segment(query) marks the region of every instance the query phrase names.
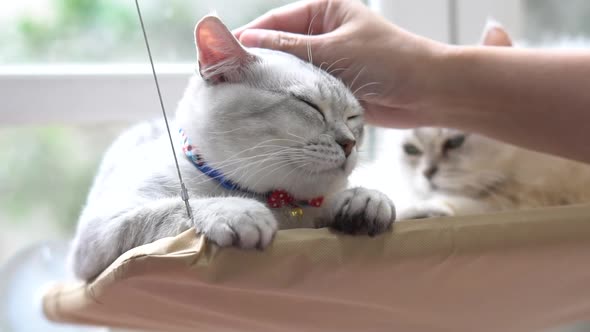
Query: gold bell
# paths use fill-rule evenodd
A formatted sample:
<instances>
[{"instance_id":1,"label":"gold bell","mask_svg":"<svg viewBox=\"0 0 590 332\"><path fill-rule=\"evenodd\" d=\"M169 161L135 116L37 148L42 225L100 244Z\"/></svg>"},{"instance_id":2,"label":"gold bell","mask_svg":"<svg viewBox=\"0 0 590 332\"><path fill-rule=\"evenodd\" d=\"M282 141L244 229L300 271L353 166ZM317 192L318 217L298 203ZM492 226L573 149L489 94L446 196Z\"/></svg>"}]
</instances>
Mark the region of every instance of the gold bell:
<instances>
[{"instance_id":1,"label":"gold bell","mask_svg":"<svg viewBox=\"0 0 590 332\"><path fill-rule=\"evenodd\" d=\"M290 215L293 217L299 217L303 216L303 209L299 207L295 207L290 210Z\"/></svg>"}]
</instances>

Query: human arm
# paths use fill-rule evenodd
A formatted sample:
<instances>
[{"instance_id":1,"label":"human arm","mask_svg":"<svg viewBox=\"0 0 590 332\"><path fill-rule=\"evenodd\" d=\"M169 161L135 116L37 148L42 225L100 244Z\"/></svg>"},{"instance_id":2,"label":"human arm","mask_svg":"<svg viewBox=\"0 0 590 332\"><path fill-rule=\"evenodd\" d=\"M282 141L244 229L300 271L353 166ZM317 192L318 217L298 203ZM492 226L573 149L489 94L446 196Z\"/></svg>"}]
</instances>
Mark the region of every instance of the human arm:
<instances>
[{"instance_id":1,"label":"human arm","mask_svg":"<svg viewBox=\"0 0 590 332\"><path fill-rule=\"evenodd\" d=\"M382 126L397 127L435 126L456 128L481 133L510 143L590 163L590 145L586 142L590 136L590 94L584 92L584 87L590 86L590 52L577 53L475 46L452 46L436 42L410 33L390 23L357 1L339 1L321 0L299 2L272 11L237 31L236 34L246 46L263 47L286 51L308 60L308 46L311 50L313 63L330 71L348 84L365 106L368 122Z\"/></svg>"}]
</instances>

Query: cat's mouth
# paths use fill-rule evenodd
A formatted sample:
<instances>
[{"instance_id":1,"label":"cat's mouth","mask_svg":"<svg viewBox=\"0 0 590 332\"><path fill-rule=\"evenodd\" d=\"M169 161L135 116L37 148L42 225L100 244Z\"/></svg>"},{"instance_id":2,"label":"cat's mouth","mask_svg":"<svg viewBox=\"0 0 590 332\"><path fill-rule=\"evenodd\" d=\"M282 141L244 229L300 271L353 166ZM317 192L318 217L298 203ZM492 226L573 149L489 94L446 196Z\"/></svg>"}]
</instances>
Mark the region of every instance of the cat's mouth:
<instances>
[{"instance_id":1,"label":"cat's mouth","mask_svg":"<svg viewBox=\"0 0 590 332\"><path fill-rule=\"evenodd\" d=\"M328 161L324 159L315 159L310 161L308 167L302 168L300 174L307 176L312 176L312 177L324 180L329 179L329 181L340 178L347 177L352 171L356 163L355 157L350 156L346 158L343 155L341 159Z\"/></svg>"},{"instance_id":2,"label":"cat's mouth","mask_svg":"<svg viewBox=\"0 0 590 332\"><path fill-rule=\"evenodd\" d=\"M350 158L344 156L344 154L334 149L318 149L314 147L304 149L303 153L307 160L308 164L305 168L314 173L336 173L340 171L346 171Z\"/></svg>"}]
</instances>

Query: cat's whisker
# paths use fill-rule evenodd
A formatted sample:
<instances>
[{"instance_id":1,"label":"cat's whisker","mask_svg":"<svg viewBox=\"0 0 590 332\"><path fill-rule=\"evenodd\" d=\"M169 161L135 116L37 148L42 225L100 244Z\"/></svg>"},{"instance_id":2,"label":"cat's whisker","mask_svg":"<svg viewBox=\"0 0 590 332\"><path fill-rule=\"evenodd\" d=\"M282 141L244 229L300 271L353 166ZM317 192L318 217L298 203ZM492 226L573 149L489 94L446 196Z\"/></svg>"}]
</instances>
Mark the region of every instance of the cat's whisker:
<instances>
[{"instance_id":1,"label":"cat's whisker","mask_svg":"<svg viewBox=\"0 0 590 332\"><path fill-rule=\"evenodd\" d=\"M292 166L294 164L291 162L287 162L289 163L281 164L276 164L272 166L275 166L275 169L271 170L268 174L272 174L281 169L288 166ZM291 188L280 184L278 187L285 190L291 190ZM260 179L253 185L258 185L262 179ZM277 183L281 183L279 182L277 181Z\"/></svg>"},{"instance_id":2,"label":"cat's whisker","mask_svg":"<svg viewBox=\"0 0 590 332\"><path fill-rule=\"evenodd\" d=\"M233 129L226 131L220 131L216 132L214 131L210 131L206 132L207 134L212 135L222 135L238 131L239 130L245 129L249 127L241 127Z\"/></svg>"},{"instance_id":3,"label":"cat's whisker","mask_svg":"<svg viewBox=\"0 0 590 332\"><path fill-rule=\"evenodd\" d=\"M285 158L288 156L284 154L282 155L280 154L284 152L280 150L280 152L273 156L268 156L264 159L260 161L255 162L248 165L244 165L238 169L241 170L247 167L251 166L260 165L260 164L265 162L271 158L274 157L278 159L281 158ZM239 178L234 181L238 182L242 182L243 181L243 177L247 174L247 172L242 174ZM263 168L256 168L256 175L265 169L265 167L261 167ZM225 176L230 176L234 174L239 170L235 170L231 175L227 175Z\"/></svg>"},{"instance_id":4,"label":"cat's whisker","mask_svg":"<svg viewBox=\"0 0 590 332\"><path fill-rule=\"evenodd\" d=\"M221 162L208 162L208 165L215 168L222 169L222 168L241 163L248 162L246 161L252 162L252 160L263 157L275 154L278 152L276 151L268 151L268 152L246 157L234 158L230 160L226 160Z\"/></svg>"},{"instance_id":5,"label":"cat's whisker","mask_svg":"<svg viewBox=\"0 0 590 332\"><path fill-rule=\"evenodd\" d=\"M350 59L346 57L342 57L344 58L341 58L335 61L326 68L325 71L329 73L330 74L331 74L330 71L331 68L338 63L345 60L349 60Z\"/></svg>"},{"instance_id":6,"label":"cat's whisker","mask_svg":"<svg viewBox=\"0 0 590 332\"><path fill-rule=\"evenodd\" d=\"M352 90L356 81L363 71L364 71L365 67L366 66L363 66L356 75L352 81L349 87L348 86L349 90Z\"/></svg>"},{"instance_id":7,"label":"cat's whisker","mask_svg":"<svg viewBox=\"0 0 590 332\"><path fill-rule=\"evenodd\" d=\"M259 165L271 160L272 157L276 160L290 160L289 155L280 153L273 156L268 156L263 159L249 165L247 166L257 166L255 167L250 167L258 173L264 170L266 166L261 168ZM242 181L242 179L246 174L247 176L247 172L245 172L235 181ZM240 170L244 168L246 167L242 167ZM271 163L273 162L275 161L271 161Z\"/></svg>"},{"instance_id":8,"label":"cat's whisker","mask_svg":"<svg viewBox=\"0 0 590 332\"><path fill-rule=\"evenodd\" d=\"M286 162L286 163L282 165L281 164L280 162L272 164L266 167L264 168L266 169L270 168L269 166L272 166L277 167L275 166L281 165L281 166L274 169L266 174L267 177L271 175L280 169L287 166L291 165L295 165L301 161L293 160L287 160L282 162ZM261 178L251 186L256 187L257 184L263 179ZM258 172L251 175L250 178L258 173L260 172Z\"/></svg>"},{"instance_id":9,"label":"cat's whisker","mask_svg":"<svg viewBox=\"0 0 590 332\"><path fill-rule=\"evenodd\" d=\"M272 158L282 158L281 154L285 152L283 151L275 151L275 152L267 154L261 155L257 155L256 157L261 159L256 161L251 161L247 163L245 163L237 168L229 172L226 172L225 176L231 176L236 173L240 172L243 169L249 167L256 166L263 163Z\"/></svg>"},{"instance_id":10,"label":"cat's whisker","mask_svg":"<svg viewBox=\"0 0 590 332\"><path fill-rule=\"evenodd\" d=\"M210 176L203 173L202 173L195 177L197 178L196 179L200 181L193 184L196 185L201 185L210 182L218 183L217 184L216 188L220 188L221 184L214 178L210 177ZM233 171L226 174L224 174L225 178L228 178L237 173L244 168L248 167L246 166L242 166L237 169ZM255 162L250 165L254 165L257 163Z\"/></svg>"},{"instance_id":11,"label":"cat's whisker","mask_svg":"<svg viewBox=\"0 0 590 332\"><path fill-rule=\"evenodd\" d=\"M308 165L312 163L313 162L306 162L299 160L291 160L290 162L275 169L268 173L270 174L274 173L280 169L284 168L285 167L290 166L303 165L301 164ZM284 184L284 181L279 182L280 183L280 187L287 189L288 189L286 184ZM302 167L299 166L290 171L287 175Z\"/></svg>"},{"instance_id":12,"label":"cat's whisker","mask_svg":"<svg viewBox=\"0 0 590 332\"><path fill-rule=\"evenodd\" d=\"M308 169L306 173L306 177L309 177L313 175L314 173L313 169L309 168Z\"/></svg>"},{"instance_id":13,"label":"cat's whisker","mask_svg":"<svg viewBox=\"0 0 590 332\"><path fill-rule=\"evenodd\" d=\"M301 144L301 142L289 139L278 138L276 139L271 139L264 141L261 142L247 149L241 151L225 159L226 160L230 160L244 153L260 147L260 146L271 142L280 141L286 141L293 142L299 144Z\"/></svg>"},{"instance_id":14,"label":"cat's whisker","mask_svg":"<svg viewBox=\"0 0 590 332\"><path fill-rule=\"evenodd\" d=\"M306 45L307 43L308 61L309 63L313 63L313 57L311 47L311 43L309 39L308 39ZM316 12L316 13L312 18L309 23L307 35L310 36L312 35L313 29L313 24L315 19L319 13L320 12Z\"/></svg>"},{"instance_id":15,"label":"cat's whisker","mask_svg":"<svg viewBox=\"0 0 590 332\"><path fill-rule=\"evenodd\" d=\"M306 162L308 163L304 163L299 166L294 168L288 173L284 176L280 183L284 183L288 180L289 176L299 169L305 167L310 166L308 165L312 163L310 162Z\"/></svg>"},{"instance_id":16,"label":"cat's whisker","mask_svg":"<svg viewBox=\"0 0 590 332\"><path fill-rule=\"evenodd\" d=\"M340 67L342 68L337 68L333 69L327 73L329 74L333 76L334 76L335 73L339 72L343 72L349 69L349 67Z\"/></svg>"},{"instance_id":17,"label":"cat's whisker","mask_svg":"<svg viewBox=\"0 0 590 332\"><path fill-rule=\"evenodd\" d=\"M260 154L258 154L253 156L236 158L226 159L220 162L209 162L209 165L212 166L219 168L235 163L257 158L261 156ZM257 148L272 147L278 147L279 149L272 151L272 150L265 153L263 155L267 155L276 153L279 151L285 150L296 149L297 151L298 148L291 147L287 147L271 145L268 145L264 146L260 146Z\"/></svg>"},{"instance_id":18,"label":"cat's whisker","mask_svg":"<svg viewBox=\"0 0 590 332\"><path fill-rule=\"evenodd\" d=\"M366 93L362 95L362 97L371 96L376 96L381 94L374 92L368 92L370 93Z\"/></svg>"},{"instance_id":19,"label":"cat's whisker","mask_svg":"<svg viewBox=\"0 0 590 332\"><path fill-rule=\"evenodd\" d=\"M273 157L273 155L279 154L283 151L277 151L279 152L275 152L268 154L263 155L259 155L253 156L259 158L266 157L266 158L258 161L253 161L245 164L241 166L236 169L224 174L225 177L230 177L235 174L239 172L243 169L248 167L252 167L264 162L264 161L268 160L268 158ZM208 178L204 179L206 180L196 184L201 184L214 179L203 173L200 173L198 177L204 176Z\"/></svg>"},{"instance_id":20,"label":"cat's whisker","mask_svg":"<svg viewBox=\"0 0 590 332\"><path fill-rule=\"evenodd\" d=\"M364 93L361 97L357 97L357 100L362 101L368 101L368 99L366 99L366 97L375 96L381 95L378 93L374 92Z\"/></svg>"},{"instance_id":21,"label":"cat's whisker","mask_svg":"<svg viewBox=\"0 0 590 332\"><path fill-rule=\"evenodd\" d=\"M305 144L305 140L306 142L305 138L302 137L292 133L288 131L286 132L289 136L290 135L296 138L300 139L302 144Z\"/></svg>"},{"instance_id":22,"label":"cat's whisker","mask_svg":"<svg viewBox=\"0 0 590 332\"><path fill-rule=\"evenodd\" d=\"M251 178L263 171L269 168L273 167L277 167L279 165L283 165L279 167L278 168L278 169L297 162L297 160L293 160L291 158L287 159L283 159L273 162L270 164L266 166L261 168L253 169L255 172L251 174L245 173L241 176L239 181L248 182L249 182L250 178ZM264 178L262 177L254 184L250 186L252 187L256 187L256 185ZM265 177L269 177L269 175L273 173L276 169L271 172L267 173ZM248 177L244 178L245 175L248 175Z\"/></svg>"},{"instance_id":23,"label":"cat's whisker","mask_svg":"<svg viewBox=\"0 0 590 332\"><path fill-rule=\"evenodd\" d=\"M381 84L381 82L376 82L376 81L374 82L370 82L362 85L358 88L355 90L354 90L352 94L356 96L357 93L364 88L368 87L369 86Z\"/></svg>"}]
</instances>

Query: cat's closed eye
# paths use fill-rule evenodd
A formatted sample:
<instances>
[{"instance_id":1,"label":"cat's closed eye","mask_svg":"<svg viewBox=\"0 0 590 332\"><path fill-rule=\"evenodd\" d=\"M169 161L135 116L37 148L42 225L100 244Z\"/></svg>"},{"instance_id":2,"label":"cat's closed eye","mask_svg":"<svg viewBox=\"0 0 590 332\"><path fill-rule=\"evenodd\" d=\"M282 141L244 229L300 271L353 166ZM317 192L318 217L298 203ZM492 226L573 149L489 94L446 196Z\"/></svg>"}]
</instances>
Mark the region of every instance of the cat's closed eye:
<instances>
[{"instance_id":1,"label":"cat's closed eye","mask_svg":"<svg viewBox=\"0 0 590 332\"><path fill-rule=\"evenodd\" d=\"M314 109L322 116L323 120L325 120L325 116L321 110L319 106L314 103L310 101L306 98L301 96L295 95L293 95L294 98L306 104L310 107Z\"/></svg>"},{"instance_id":2,"label":"cat's closed eye","mask_svg":"<svg viewBox=\"0 0 590 332\"><path fill-rule=\"evenodd\" d=\"M456 149L460 147L464 144L466 137L465 135L457 135L457 136L450 138L446 140L443 146L443 150L447 150Z\"/></svg>"},{"instance_id":3,"label":"cat's closed eye","mask_svg":"<svg viewBox=\"0 0 590 332\"><path fill-rule=\"evenodd\" d=\"M413 156L418 156L422 154L422 151L415 146L416 145L409 143L407 143L403 145L404 152L408 155Z\"/></svg>"}]
</instances>

